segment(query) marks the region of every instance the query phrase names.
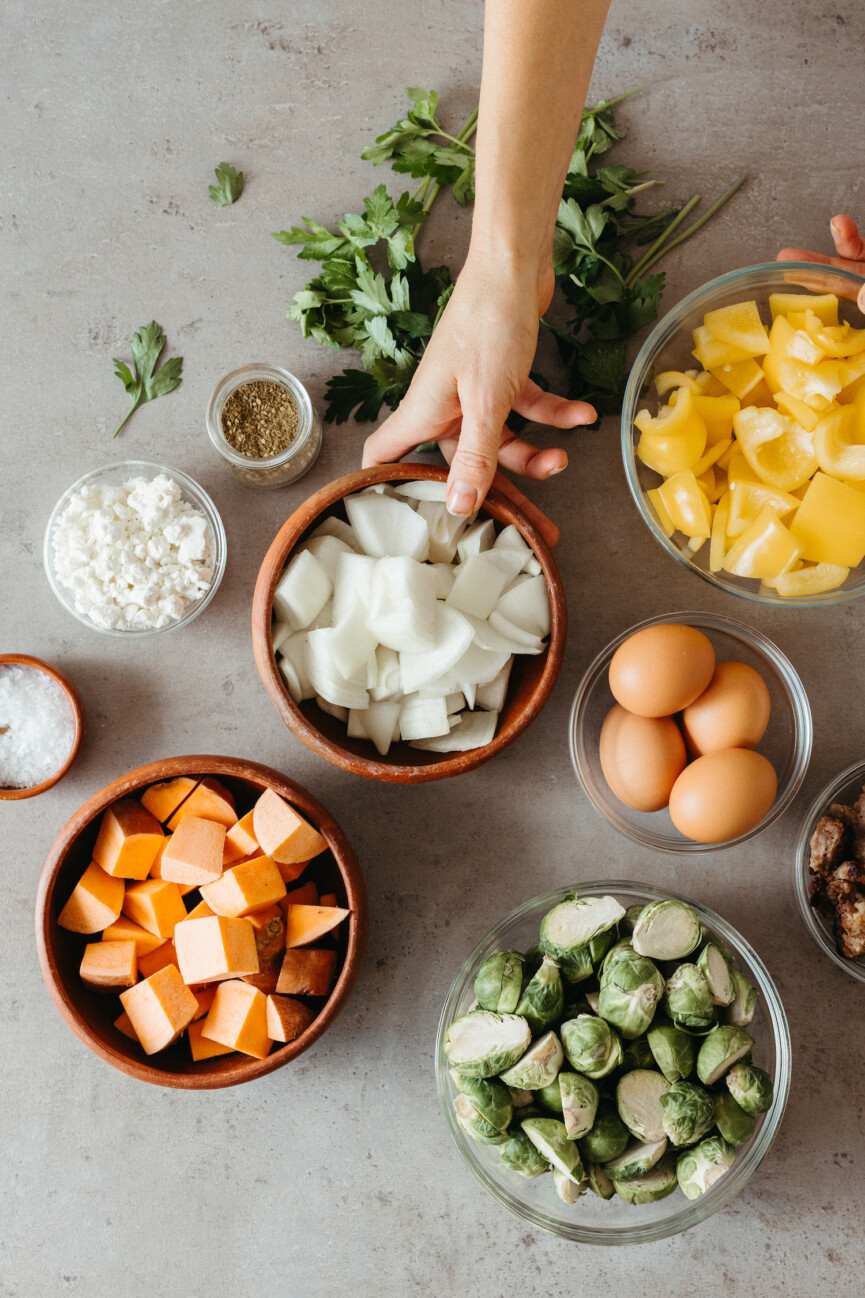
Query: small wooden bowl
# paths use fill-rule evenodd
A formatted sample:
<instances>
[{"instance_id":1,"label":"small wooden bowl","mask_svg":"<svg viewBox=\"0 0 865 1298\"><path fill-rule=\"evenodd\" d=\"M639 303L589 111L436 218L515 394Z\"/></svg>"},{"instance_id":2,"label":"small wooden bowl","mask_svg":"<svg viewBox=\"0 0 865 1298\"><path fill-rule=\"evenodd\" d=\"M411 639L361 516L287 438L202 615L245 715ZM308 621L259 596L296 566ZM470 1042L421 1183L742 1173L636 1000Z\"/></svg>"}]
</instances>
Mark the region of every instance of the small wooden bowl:
<instances>
[{"instance_id":1,"label":"small wooden bowl","mask_svg":"<svg viewBox=\"0 0 865 1298\"><path fill-rule=\"evenodd\" d=\"M213 1089L235 1085L269 1074L304 1052L329 1028L347 1000L360 973L367 942L368 914L366 890L360 867L345 836L328 812L306 789L267 766L226 756L195 755L155 761L118 778L89 799L64 826L50 851L40 878L35 915L37 949L43 976L54 1001L70 1028L97 1056L128 1075L153 1084L186 1089ZM116 995L104 995L88 989L80 980L78 971L85 944L99 937L75 934L59 927L56 918L90 860L101 813L116 800L134 794L151 783L183 775L217 775L242 803L250 804L268 787L286 798L302 812L326 839L331 852L318 857L310 871L352 913L338 932L342 966L334 988L315 1019L301 1036L260 1060L239 1053L193 1062L185 1039L150 1057L113 1026L122 1008Z\"/></svg>"},{"instance_id":2,"label":"small wooden bowl","mask_svg":"<svg viewBox=\"0 0 865 1298\"><path fill-rule=\"evenodd\" d=\"M534 720L548 700L563 661L567 626L566 604L562 581L549 547L525 513L498 489L490 489L481 510L502 525L515 525L538 559L549 590L552 620L551 633L545 654L515 658L507 698L494 739L484 747L443 756L414 749L404 742L393 745L386 758L369 755L375 751L367 741L348 738L344 724L320 710L313 699L297 705L290 696L273 652L271 626L274 591L290 553L328 514L346 518L342 498L377 483L404 480L447 480L446 468L404 462L365 470L343 476L311 496L284 524L266 554L257 579L253 598L252 623L254 655L264 686L282 720L308 748L343 769L368 778L395 783L420 783L452 777L479 767L513 742Z\"/></svg>"},{"instance_id":3,"label":"small wooden bowl","mask_svg":"<svg viewBox=\"0 0 865 1298\"><path fill-rule=\"evenodd\" d=\"M76 688L68 678L56 668L40 659L29 655L15 654L0 654L0 665L15 665L29 667L43 672L56 682L64 691L69 701L73 714L75 727L72 745L64 763L51 777L36 785L25 788L0 787L0 800L18 800L32 797L42 793L55 785L68 771L76 757L86 729L86 716L82 700Z\"/></svg>"}]
</instances>

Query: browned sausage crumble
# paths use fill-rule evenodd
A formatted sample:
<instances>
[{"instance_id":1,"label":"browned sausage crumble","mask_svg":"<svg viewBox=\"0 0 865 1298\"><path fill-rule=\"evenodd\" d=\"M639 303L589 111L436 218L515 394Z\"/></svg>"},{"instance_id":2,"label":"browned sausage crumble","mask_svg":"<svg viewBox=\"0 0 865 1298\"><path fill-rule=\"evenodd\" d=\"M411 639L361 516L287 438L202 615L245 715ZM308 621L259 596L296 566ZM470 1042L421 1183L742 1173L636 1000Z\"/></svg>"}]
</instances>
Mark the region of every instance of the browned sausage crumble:
<instances>
[{"instance_id":1,"label":"browned sausage crumble","mask_svg":"<svg viewBox=\"0 0 865 1298\"><path fill-rule=\"evenodd\" d=\"M810 903L822 909L832 920L838 950L846 958L857 958L865 955L865 787L854 805L831 804L817 823L810 840Z\"/></svg>"}]
</instances>

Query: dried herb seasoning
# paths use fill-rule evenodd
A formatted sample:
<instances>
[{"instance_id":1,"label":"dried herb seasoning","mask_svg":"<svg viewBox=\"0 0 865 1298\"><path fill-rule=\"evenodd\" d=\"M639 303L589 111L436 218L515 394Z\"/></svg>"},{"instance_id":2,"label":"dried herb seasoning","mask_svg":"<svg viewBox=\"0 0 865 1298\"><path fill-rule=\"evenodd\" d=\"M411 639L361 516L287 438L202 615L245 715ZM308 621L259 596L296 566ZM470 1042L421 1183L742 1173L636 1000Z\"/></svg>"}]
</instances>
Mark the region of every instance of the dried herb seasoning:
<instances>
[{"instance_id":1,"label":"dried herb seasoning","mask_svg":"<svg viewBox=\"0 0 865 1298\"><path fill-rule=\"evenodd\" d=\"M295 438L299 425L299 411L292 394L275 381L256 380L241 385L233 390L224 403L221 414L221 426L224 437L231 447L239 453L254 459L269 458L285 450Z\"/></svg>"}]
</instances>

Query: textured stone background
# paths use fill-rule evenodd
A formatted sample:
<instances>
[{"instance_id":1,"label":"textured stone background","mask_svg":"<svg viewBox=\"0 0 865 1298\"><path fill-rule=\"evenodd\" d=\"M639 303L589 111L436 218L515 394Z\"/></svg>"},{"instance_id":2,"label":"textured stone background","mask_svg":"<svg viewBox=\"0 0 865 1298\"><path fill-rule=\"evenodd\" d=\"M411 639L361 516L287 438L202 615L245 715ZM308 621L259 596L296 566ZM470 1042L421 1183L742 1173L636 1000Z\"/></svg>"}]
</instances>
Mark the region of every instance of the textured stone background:
<instances>
[{"instance_id":1,"label":"textured stone background","mask_svg":"<svg viewBox=\"0 0 865 1298\"><path fill-rule=\"evenodd\" d=\"M338 359L305 343L282 316L304 268L268 235L305 213L329 220L356 206L379 178L358 160L360 148L396 116L406 84L438 86L454 123L470 111L479 78L482 6L469 0L251 5L248 0L174 0L144 7L94 1L6 0L3 17L0 212L4 320L0 561L1 648L40 654L68 671L83 691L91 728L78 762L62 786L34 801L2 805L5 897L0 977L4 1054L0 1292L6 1298L111 1292L116 1298L246 1296L459 1295L673 1294L795 1296L825 1287L837 1298L861 1293L863 1246L862 989L816 952L798 920L791 886L793 845L806 799L839 767L862 756L862 609L762 611L715 592L675 566L648 538L625 491L614 426L571 436L572 468L536 495L564 527L559 555L572 613L569 655L552 702L530 732L499 761L455 782L413 789L368 786L315 759L282 728L255 675L248 626L253 579L271 536L306 493L359 463L363 430L333 427L312 477L280 493L252 494L225 477L204 434L204 407L216 378L249 359L273 359L302 375L317 399ZM478 1190L450 1144L433 1094L431 1050L439 1008L458 963L496 917L540 890L607 873L655 882L700 897L738 925L771 967L790 1014L796 1063L791 1103L776 1146L744 1194L726 1211L685 1236L633 1251L589 1251L526 1229ZM40 864L57 830L84 798L121 772L156 757L210 750L257 758L307 783L335 814L355 844L368 878L373 926L366 971L349 1007L328 1036L296 1065L240 1090L186 1095L137 1085L99 1062L65 1029L40 980L30 922ZM727 0L614 3L592 87L595 96L646 87L621 113L634 135L620 153L666 178L669 198L717 194L743 169L753 181L705 235L671 258L666 301L789 242L825 247L829 216L843 208L862 219L863 8L847 0L834 8L790 0L745 7ZM565 737L569 701L587 661L614 634L640 617L690 605L753 619L793 657L811 694L817 727L813 764L800 800L783 821L740 852L692 861L642 851L619 838L590 808L572 776ZM129 644L89 634L58 607L42 573L41 540L49 509L70 480L102 462L139 454L188 470L212 493L229 530L229 572L209 612L180 636ZM155 316L186 361L182 388L137 415L116 443L110 436L126 403L111 368L134 328ZM424 252L457 267L469 233L466 215L440 204ZM224 158L245 169L248 188L238 206L220 211L206 197L213 166Z\"/></svg>"}]
</instances>

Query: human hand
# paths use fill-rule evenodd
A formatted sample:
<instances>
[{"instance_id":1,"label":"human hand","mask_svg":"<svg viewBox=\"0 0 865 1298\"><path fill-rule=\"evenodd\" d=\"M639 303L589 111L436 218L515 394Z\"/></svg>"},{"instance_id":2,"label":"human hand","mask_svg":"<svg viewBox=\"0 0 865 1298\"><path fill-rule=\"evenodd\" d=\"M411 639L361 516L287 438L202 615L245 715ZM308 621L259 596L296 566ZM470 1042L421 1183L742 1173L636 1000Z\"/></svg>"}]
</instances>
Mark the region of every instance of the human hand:
<instances>
[{"instance_id":1,"label":"human hand","mask_svg":"<svg viewBox=\"0 0 865 1298\"><path fill-rule=\"evenodd\" d=\"M838 256L834 258L823 254L797 248L789 247L783 249L777 254L776 261L793 260L811 261L839 267L850 271L865 278L865 240L860 236L856 223L845 214L838 214L832 218L830 229ZM860 310L865 312L865 281L858 293L857 304Z\"/></svg>"},{"instance_id":2,"label":"human hand","mask_svg":"<svg viewBox=\"0 0 865 1298\"><path fill-rule=\"evenodd\" d=\"M539 481L561 472L569 461L564 449L541 449L515 436L506 426L505 419L512 408L525 417L563 429L593 422L597 414L590 405L544 392L528 378L536 348L540 316L548 306L555 285L551 266L542 276L515 265L510 271L502 260L471 253L401 405L365 442L363 466L395 462L423 441L436 440L450 465L447 501L450 513L468 516L476 511L492 482L498 465Z\"/></svg>"}]
</instances>

